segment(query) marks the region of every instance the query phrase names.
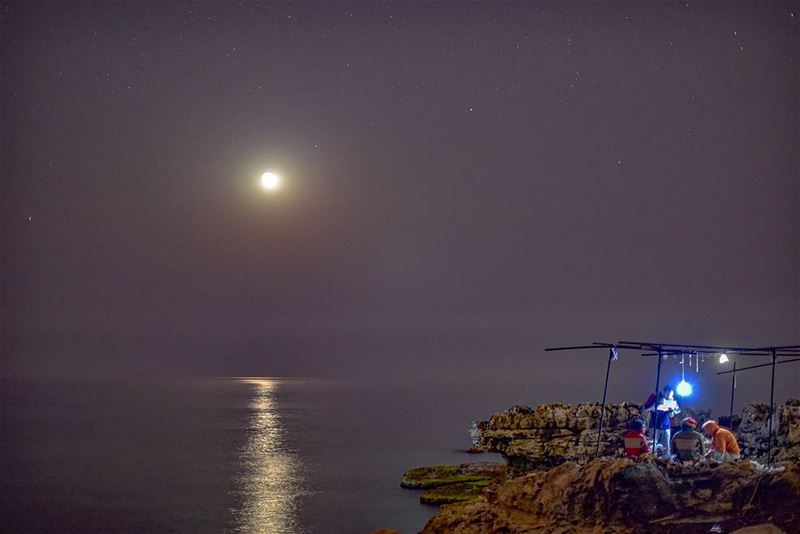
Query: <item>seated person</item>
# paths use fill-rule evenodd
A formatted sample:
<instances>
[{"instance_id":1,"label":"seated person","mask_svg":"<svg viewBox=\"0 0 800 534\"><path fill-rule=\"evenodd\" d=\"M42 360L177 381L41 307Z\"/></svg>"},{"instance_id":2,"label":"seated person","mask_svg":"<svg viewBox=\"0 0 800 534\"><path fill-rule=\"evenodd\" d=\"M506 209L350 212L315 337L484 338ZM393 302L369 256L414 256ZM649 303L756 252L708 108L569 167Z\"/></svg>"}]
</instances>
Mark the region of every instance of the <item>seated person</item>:
<instances>
[{"instance_id":1,"label":"seated person","mask_svg":"<svg viewBox=\"0 0 800 534\"><path fill-rule=\"evenodd\" d=\"M645 422L639 419L634 419L628 424L629 430L623 434L624 447L626 458L634 458L651 451L644 434Z\"/></svg>"},{"instance_id":2,"label":"seated person","mask_svg":"<svg viewBox=\"0 0 800 534\"><path fill-rule=\"evenodd\" d=\"M693 418L684 418L681 424L681 430L672 437L672 449L675 453L678 460L685 461L693 461L705 456L706 450L703 436L696 430L697 426L697 421Z\"/></svg>"},{"instance_id":3,"label":"seated person","mask_svg":"<svg viewBox=\"0 0 800 534\"><path fill-rule=\"evenodd\" d=\"M736 439L732 432L719 426L715 420L709 420L703 424L702 429L712 440L711 450L713 451L713 458L717 461L725 461L740 459L740 448Z\"/></svg>"}]
</instances>

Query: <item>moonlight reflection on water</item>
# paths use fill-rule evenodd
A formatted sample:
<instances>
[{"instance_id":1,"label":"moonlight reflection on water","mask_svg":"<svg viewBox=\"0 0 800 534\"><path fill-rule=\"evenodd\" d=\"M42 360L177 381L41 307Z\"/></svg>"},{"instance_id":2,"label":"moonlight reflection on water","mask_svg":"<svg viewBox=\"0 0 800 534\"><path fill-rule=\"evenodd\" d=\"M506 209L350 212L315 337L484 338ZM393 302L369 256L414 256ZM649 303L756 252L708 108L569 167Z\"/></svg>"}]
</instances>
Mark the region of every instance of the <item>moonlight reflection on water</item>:
<instances>
[{"instance_id":1,"label":"moonlight reflection on water","mask_svg":"<svg viewBox=\"0 0 800 534\"><path fill-rule=\"evenodd\" d=\"M242 381L253 386L252 399L250 405L251 415L248 427L248 437L241 453L241 466L238 482L241 504L240 508L234 511L236 531L282 534L292 534L300 532L296 509L298 499L304 492L301 460L287 447L285 435L275 396L279 381L264 379L247 379Z\"/></svg>"}]
</instances>

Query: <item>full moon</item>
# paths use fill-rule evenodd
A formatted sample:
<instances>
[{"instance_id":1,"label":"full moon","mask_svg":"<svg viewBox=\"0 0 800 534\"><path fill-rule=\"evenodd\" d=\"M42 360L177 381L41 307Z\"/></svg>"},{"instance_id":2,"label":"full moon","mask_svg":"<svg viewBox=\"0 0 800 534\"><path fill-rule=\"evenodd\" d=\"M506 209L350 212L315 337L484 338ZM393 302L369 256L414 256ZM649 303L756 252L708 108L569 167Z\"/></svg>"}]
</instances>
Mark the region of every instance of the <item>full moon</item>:
<instances>
[{"instance_id":1,"label":"full moon","mask_svg":"<svg viewBox=\"0 0 800 534\"><path fill-rule=\"evenodd\" d=\"M271 191L277 189L280 185L280 177L276 173L270 172L266 172L261 175L260 182L261 186L265 189Z\"/></svg>"}]
</instances>

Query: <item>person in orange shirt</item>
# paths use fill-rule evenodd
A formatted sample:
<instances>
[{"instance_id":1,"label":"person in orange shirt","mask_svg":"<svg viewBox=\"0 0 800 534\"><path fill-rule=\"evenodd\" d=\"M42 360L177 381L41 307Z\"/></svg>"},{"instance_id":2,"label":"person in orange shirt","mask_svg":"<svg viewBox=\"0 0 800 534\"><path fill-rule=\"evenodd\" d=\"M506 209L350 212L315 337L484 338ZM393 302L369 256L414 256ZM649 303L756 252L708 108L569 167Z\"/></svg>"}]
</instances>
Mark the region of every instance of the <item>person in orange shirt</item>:
<instances>
[{"instance_id":1,"label":"person in orange shirt","mask_svg":"<svg viewBox=\"0 0 800 534\"><path fill-rule=\"evenodd\" d=\"M717 461L725 461L740 459L740 448L736 439L732 432L719 426L715 420L709 420L703 424L702 429L712 439L711 450L714 454L713 458Z\"/></svg>"}]
</instances>

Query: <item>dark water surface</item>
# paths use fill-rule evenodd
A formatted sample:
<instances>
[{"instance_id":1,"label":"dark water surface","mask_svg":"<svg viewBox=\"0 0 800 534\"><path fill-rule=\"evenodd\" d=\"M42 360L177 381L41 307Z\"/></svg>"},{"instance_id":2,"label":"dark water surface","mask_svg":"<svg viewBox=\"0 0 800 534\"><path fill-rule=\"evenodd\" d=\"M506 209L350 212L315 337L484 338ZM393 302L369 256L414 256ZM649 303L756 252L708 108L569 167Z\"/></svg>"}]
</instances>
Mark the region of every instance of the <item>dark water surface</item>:
<instances>
[{"instance_id":1,"label":"dark water surface","mask_svg":"<svg viewBox=\"0 0 800 534\"><path fill-rule=\"evenodd\" d=\"M377 528L393 528L405 533L418 532L436 508L419 505L417 492L399 489L400 476L408 468L429 464L501 459L492 455L474 456L461 452L470 444L467 431L472 421L517 402L531 402L522 386L477 387L458 384L398 384L290 379L190 379L180 380L87 382L47 381L2 381L0 423L1 480L0 529L5 532L161 532L365 533Z\"/></svg>"}]
</instances>

